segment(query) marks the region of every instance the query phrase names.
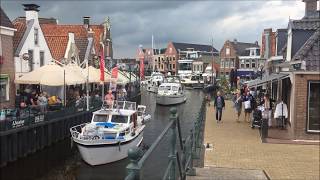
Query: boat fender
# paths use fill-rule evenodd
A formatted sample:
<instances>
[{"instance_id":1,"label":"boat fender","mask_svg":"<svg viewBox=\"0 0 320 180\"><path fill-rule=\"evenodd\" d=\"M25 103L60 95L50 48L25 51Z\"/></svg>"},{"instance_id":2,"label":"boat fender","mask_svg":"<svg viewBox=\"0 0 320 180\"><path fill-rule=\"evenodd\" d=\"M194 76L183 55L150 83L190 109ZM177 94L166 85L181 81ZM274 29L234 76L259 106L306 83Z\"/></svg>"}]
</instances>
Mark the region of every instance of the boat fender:
<instances>
[{"instance_id":1,"label":"boat fender","mask_svg":"<svg viewBox=\"0 0 320 180\"><path fill-rule=\"evenodd\" d=\"M95 140L99 139L99 136L95 135L95 137L94 135L92 139Z\"/></svg>"}]
</instances>

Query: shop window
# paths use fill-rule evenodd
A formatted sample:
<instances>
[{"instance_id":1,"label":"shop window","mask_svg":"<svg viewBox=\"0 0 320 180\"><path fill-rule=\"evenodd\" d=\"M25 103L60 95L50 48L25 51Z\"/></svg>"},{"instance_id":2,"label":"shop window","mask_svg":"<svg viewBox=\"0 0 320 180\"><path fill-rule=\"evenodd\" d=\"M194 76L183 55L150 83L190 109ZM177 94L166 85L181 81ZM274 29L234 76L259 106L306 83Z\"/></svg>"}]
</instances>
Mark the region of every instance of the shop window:
<instances>
[{"instance_id":1,"label":"shop window","mask_svg":"<svg viewBox=\"0 0 320 180\"><path fill-rule=\"evenodd\" d=\"M0 75L0 102L10 101L9 100L9 80L8 76Z\"/></svg>"},{"instance_id":2,"label":"shop window","mask_svg":"<svg viewBox=\"0 0 320 180\"><path fill-rule=\"evenodd\" d=\"M320 113L319 109L320 105L320 81L309 81L308 84L308 102L307 100L308 105L307 110L308 114L307 119L307 131L310 132L320 132L320 120L319 122L320 117Z\"/></svg>"}]
</instances>

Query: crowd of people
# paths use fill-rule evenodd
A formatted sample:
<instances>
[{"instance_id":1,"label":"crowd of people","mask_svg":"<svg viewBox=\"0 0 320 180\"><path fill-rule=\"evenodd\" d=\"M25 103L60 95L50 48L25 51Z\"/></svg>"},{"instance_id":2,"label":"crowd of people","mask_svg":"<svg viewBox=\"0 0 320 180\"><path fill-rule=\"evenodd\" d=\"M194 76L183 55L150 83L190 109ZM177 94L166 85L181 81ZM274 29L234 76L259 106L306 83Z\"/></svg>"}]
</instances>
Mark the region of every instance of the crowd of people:
<instances>
[{"instance_id":1,"label":"crowd of people","mask_svg":"<svg viewBox=\"0 0 320 180\"><path fill-rule=\"evenodd\" d=\"M241 122L240 118L243 111L244 114L243 121L248 123L252 123L253 116L253 112L257 109L262 110L262 118L267 119L268 121L268 126L270 127L274 126L272 119L274 113L275 118L279 116L279 111L278 106L273 104L279 104L284 102L279 100L277 103L274 99L271 99L269 93L264 93L254 88L249 88L244 84L241 88L237 89L233 92L232 97L233 107L235 112L236 118L236 122ZM214 98L214 104L213 104L215 111L215 115L217 123L221 123L222 116L223 110L225 107L225 100L222 94L219 90ZM285 111L281 111L285 113L284 115L287 119L287 108L285 105ZM210 107L210 102L211 98L208 94L207 99Z\"/></svg>"}]
</instances>

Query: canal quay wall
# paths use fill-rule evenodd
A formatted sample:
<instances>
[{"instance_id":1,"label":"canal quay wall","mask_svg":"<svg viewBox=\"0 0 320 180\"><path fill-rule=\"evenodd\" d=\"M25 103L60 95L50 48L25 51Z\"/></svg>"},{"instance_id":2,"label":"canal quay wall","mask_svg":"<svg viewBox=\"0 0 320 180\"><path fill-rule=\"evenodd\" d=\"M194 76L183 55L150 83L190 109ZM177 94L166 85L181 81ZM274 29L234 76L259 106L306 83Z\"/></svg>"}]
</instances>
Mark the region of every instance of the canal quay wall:
<instances>
[{"instance_id":1,"label":"canal quay wall","mask_svg":"<svg viewBox=\"0 0 320 180\"><path fill-rule=\"evenodd\" d=\"M91 121L92 113L100 108L102 104L98 104L86 111L85 108L77 108L73 107L55 111L50 111L45 114L32 113L28 111L18 117L14 117L3 120L0 121L0 167L6 166L8 162L13 162L19 159L27 156L52 145L57 142L69 137L70 137L70 127ZM139 102L141 97L140 92L130 97L130 101Z\"/></svg>"},{"instance_id":2,"label":"canal quay wall","mask_svg":"<svg viewBox=\"0 0 320 180\"><path fill-rule=\"evenodd\" d=\"M69 110L62 110L58 112L51 112L46 114L30 115L24 117L8 120L0 121L0 167L6 166L7 163L15 161L26 156L51 145L54 143L66 138L70 136L70 133L69 129L73 126L87 122L91 121L92 111L80 111L68 109Z\"/></svg>"}]
</instances>

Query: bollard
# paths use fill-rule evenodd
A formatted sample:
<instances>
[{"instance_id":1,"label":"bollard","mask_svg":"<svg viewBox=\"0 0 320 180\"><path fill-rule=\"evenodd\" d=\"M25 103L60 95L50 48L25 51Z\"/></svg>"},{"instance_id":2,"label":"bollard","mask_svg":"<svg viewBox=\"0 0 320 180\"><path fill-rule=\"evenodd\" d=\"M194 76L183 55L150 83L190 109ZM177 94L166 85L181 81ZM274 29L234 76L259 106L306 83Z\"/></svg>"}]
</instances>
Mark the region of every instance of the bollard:
<instances>
[{"instance_id":1,"label":"bollard","mask_svg":"<svg viewBox=\"0 0 320 180\"><path fill-rule=\"evenodd\" d=\"M138 164L138 162L143 153L141 149L138 147L133 147L128 150L128 158L130 159L130 163L126 166L128 176L127 176L126 180L139 180L140 178L140 168Z\"/></svg>"}]
</instances>

